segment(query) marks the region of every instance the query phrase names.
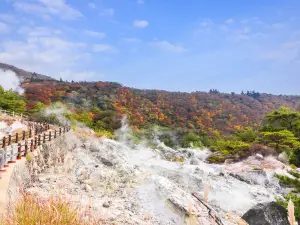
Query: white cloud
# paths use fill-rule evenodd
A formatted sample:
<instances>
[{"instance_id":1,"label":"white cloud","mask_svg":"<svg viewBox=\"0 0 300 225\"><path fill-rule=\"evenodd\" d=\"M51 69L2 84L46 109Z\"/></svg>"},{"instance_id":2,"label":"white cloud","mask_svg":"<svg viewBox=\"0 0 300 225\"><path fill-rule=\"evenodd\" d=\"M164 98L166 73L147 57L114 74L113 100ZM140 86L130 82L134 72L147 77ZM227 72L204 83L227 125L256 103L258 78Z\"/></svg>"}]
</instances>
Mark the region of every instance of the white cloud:
<instances>
[{"instance_id":1,"label":"white cloud","mask_svg":"<svg viewBox=\"0 0 300 225\"><path fill-rule=\"evenodd\" d=\"M92 2L89 2L88 4L89 8L95 9L96 8L96 4Z\"/></svg>"},{"instance_id":2,"label":"white cloud","mask_svg":"<svg viewBox=\"0 0 300 225\"><path fill-rule=\"evenodd\" d=\"M250 36L243 34L239 34L236 36L236 40L238 41L249 40L250 38Z\"/></svg>"},{"instance_id":3,"label":"white cloud","mask_svg":"<svg viewBox=\"0 0 300 225\"><path fill-rule=\"evenodd\" d=\"M299 48L300 46L300 41L293 41L289 42L285 42L282 46L284 49L288 49Z\"/></svg>"},{"instance_id":4,"label":"white cloud","mask_svg":"<svg viewBox=\"0 0 300 225\"><path fill-rule=\"evenodd\" d=\"M6 22L9 23L15 23L19 20L17 19L12 15L10 14L0 14L0 21Z\"/></svg>"},{"instance_id":5,"label":"white cloud","mask_svg":"<svg viewBox=\"0 0 300 225\"><path fill-rule=\"evenodd\" d=\"M223 32L228 32L229 30L228 26L224 25L220 25L220 30Z\"/></svg>"},{"instance_id":6,"label":"white cloud","mask_svg":"<svg viewBox=\"0 0 300 225\"><path fill-rule=\"evenodd\" d=\"M0 34L10 33L8 32L10 32L10 28L9 27L6 23L2 22L0 22Z\"/></svg>"},{"instance_id":7,"label":"white cloud","mask_svg":"<svg viewBox=\"0 0 300 225\"><path fill-rule=\"evenodd\" d=\"M228 19L224 22L227 24L231 24L235 21L231 18Z\"/></svg>"},{"instance_id":8,"label":"white cloud","mask_svg":"<svg viewBox=\"0 0 300 225\"><path fill-rule=\"evenodd\" d=\"M58 35L62 34L62 31L57 29L52 29L48 27L34 27L22 26L18 29L18 33L23 34L21 35L26 35L34 37L34 36L38 37L54 35Z\"/></svg>"},{"instance_id":9,"label":"white cloud","mask_svg":"<svg viewBox=\"0 0 300 225\"><path fill-rule=\"evenodd\" d=\"M150 44L154 46L155 46L163 50L169 51L171 52L182 53L187 51L187 49L180 45L175 45L170 43L166 41L157 41Z\"/></svg>"},{"instance_id":10,"label":"white cloud","mask_svg":"<svg viewBox=\"0 0 300 225\"><path fill-rule=\"evenodd\" d=\"M280 29L284 27L284 24L282 23L275 23L270 26L275 29Z\"/></svg>"},{"instance_id":11,"label":"white cloud","mask_svg":"<svg viewBox=\"0 0 300 225\"><path fill-rule=\"evenodd\" d=\"M148 26L149 25L148 21L144 20L134 20L133 23L134 26L138 28L144 28Z\"/></svg>"},{"instance_id":12,"label":"white cloud","mask_svg":"<svg viewBox=\"0 0 300 225\"><path fill-rule=\"evenodd\" d=\"M26 41L5 41L0 43L0 62L11 64L29 71L44 73L52 76L57 77L58 72L65 70L67 68L72 68L77 66L79 61L82 63L86 61L88 55L85 51L86 44L84 43L67 41L60 38L50 36L46 37L32 36L34 37L28 37Z\"/></svg>"},{"instance_id":13,"label":"white cloud","mask_svg":"<svg viewBox=\"0 0 300 225\"><path fill-rule=\"evenodd\" d=\"M29 14L38 15L45 18L45 17L49 19L50 16L56 16L66 20L72 20L77 19L83 16L79 11L73 8L64 1L66 0L37 0L37 2L26 2L18 0L18 1L13 4L13 5L16 10L24 12Z\"/></svg>"},{"instance_id":14,"label":"white cloud","mask_svg":"<svg viewBox=\"0 0 300 225\"><path fill-rule=\"evenodd\" d=\"M102 38L106 37L106 34L103 32L98 32L89 30L85 30L84 33L87 35L94 37Z\"/></svg>"},{"instance_id":15,"label":"white cloud","mask_svg":"<svg viewBox=\"0 0 300 225\"><path fill-rule=\"evenodd\" d=\"M203 27L208 27L212 25L213 25L213 24L212 20L208 19L204 19L200 22L200 26Z\"/></svg>"},{"instance_id":16,"label":"white cloud","mask_svg":"<svg viewBox=\"0 0 300 225\"><path fill-rule=\"evenodd\" d=\"M105 16L113 16L115 14L115 10L112 8L106 8L108 9L103 9L100 11L100 15Z\"/></svg>"},{"instance_id":17,"label":"white cloud","mask_svg":"<svg viewBox=\"0 0 300 225\"><path fill-rule=\"evenodd\" d=\"M137 38L126 38L122 39L123 41L135 43L139 42L143 42L139 39Z\"/></svg>"},{"instance_id":18,"label":"white cloud","mask_svg":"<svg viewBox=\"0 0 300 225\"><path fill-rule=\"evenodd\" d=\"M116 53L117 51L117 49L112 46L108 44L94 44L93 47L93 51L96 52L111 53Z\"/></svg>"},{"instance_id":19,"label":"white cloud","mask_svg":"<svg viewBox=\"0 0 300 225\"><path fill-rule=\"evenodd\" d=\"M137 3L140 4L144 4L144 0L137 0Z\"/></svg>"},{"instance_id":20,"label":"white cloud","mask_svg":"<svg viewBox=\"0 0 300 225\"><path fill-rule=\"evenodd\" d=\"M209 34L212 30L214 24L211 19L206 18L206 19L201 20L199 24L199 26L195 31L195 33L205 34Z\"/></svg>"}]
</instances>

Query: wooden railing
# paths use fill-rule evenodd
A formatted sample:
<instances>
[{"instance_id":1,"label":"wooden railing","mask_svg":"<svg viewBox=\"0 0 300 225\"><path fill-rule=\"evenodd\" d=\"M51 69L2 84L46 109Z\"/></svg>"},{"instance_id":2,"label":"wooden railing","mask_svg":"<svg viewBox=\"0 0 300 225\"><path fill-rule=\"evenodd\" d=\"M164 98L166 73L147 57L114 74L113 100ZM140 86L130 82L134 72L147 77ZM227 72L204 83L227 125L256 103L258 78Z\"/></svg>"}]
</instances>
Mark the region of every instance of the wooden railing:
<instances>
[{"instance_id":1,"label":"wooden railing","mask_svg":"<svg viewBox=\"0 0 300 225\"><path fill-rule=\"evenodd\" d=\"M23 131L15 133L14 135L8 135L3 137L2 140L2 146L0 146L0 149L9 146L14 143L18 143L19 141L23 141L27 139L42 133L50 129L50 125L48 124L36 124L34 131L33 129L29 129L28 131L23 130Z\"/></svg>"},{"instance_id":2,"label":"wooden railing","mask_svg":"<svg viewBox=\"0 0 300 225\"><path fill-rule=\"evenodd\" d=\"M16 160L20 160L21 158L26 156L29 152L33 152L37 147L65 134L66 132L70 131L70 126L58 127L50 124L44 123L29 122L30 129L26 131L25 130L18 132L13 135L8 135L2 138L0 145L0 172L5 172L7 167L12 163L16 163ZM20 116L25 119L29 117L22 115L24 114L19 114L0 109L0 112L5 113L12 116Z\"/></svg>"},{"instance_id":3,"label":"wooden railing","mask_svg":"<svg viewBox=\"0 0 300 225\"><path fill-rule=\"evenodd\" d=\"M33 152L37 147L65 134L66 132L70 131L70 127L61 127L57 129L53 130L48 130L49 126L48 124L45 129L33 134L31 130L27 132L22 132L21 139L17 133L15 138L8 139L12 136L5 137L3 138L2 147L3 147L0 151L0 172L5 172L5 168L9 167L9 164L16 163L16 160L20 160L21 158L26 156L29 152Z\"/></svg>"},{"instance_id":4,"label":"wooden railing","mask_svg":"<svg viewBox=\"0 0 300 225\"><path fill-rule=\"evenodd\" d=\"M2 109L0 109L0 113L6 114L14 117L18 116L24 118L24 119L28 119L28 116L23 113L20 113L8 110Z\"/></svg>"}]
</instances>

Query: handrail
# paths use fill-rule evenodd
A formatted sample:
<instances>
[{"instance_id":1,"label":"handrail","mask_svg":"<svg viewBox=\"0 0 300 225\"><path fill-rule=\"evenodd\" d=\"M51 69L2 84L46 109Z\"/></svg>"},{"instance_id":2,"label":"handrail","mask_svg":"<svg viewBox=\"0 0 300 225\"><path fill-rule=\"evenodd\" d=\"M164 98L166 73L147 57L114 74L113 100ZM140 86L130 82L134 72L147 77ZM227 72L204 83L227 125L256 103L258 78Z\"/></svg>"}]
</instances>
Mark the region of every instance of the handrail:
<instances>
[{"instance_id":1,"label":"handrail","mask_svg":"<svg viewBox=\"0 0 300 225\"><path fill-rule=\"evenodd\" d=\"M0 113L2 113L15 117L15 116L19 116L26 119L27 118L29 117L23 113L19 113L14 111L2 109L0 109Z\"/></svg>"},{"instance_id":2,"label":"handrail","mask_svg":"<svg viewBox=\"0 0 300 225\"><path fill-rule=\"evenodd\" d=\"M29 131L22 130L21 132L18 132L14 135L8 135L3 137L2 140L2 146L0 143L0 149L10 145L14 143L18 143L20 140L24 140L23 141L28 138L32 138L32 136L35 136L46 131L50 129L50 125L48 124L43 124L45 125L41 125L35 126L35 129L29 129Z\"/></svg>"},{"instance_id":3,"label":"handrail","mask_svg":"<svg viewBox=\"0 0 300 225\"><path fill-rule=\"evenodd\" d=\"M20 160L21 158L26 156L29 152L33 152L39 146L46 143L51 141L56 138L61 136L70 131L71 127L60 127L54 130L50 130L50 125L48 124L41 130L37 130L33 133L31 129L27 132L22 130L22 135L19 139L19 135L18 132L13 140L9 134L8 139L5 136L2 141L2 150L0 147L0 172L5 172L7 167L12 163L16 163L16 160ZM15 151L13 145L17 145L17 151ZM21 144L21 141L24 141L24 144Z\"/></svg>"},{"instance_id":4,"label":"handrail","mask_svg":"<svg viewBox=\"0 0 300 225\"><path fill-rule=\"evenodd\" d=\"M5 172L7 167L12 163L16 163L16 161L27 155L29 151L32 152L39 146L68 132L71 128L68 126L57 127L48 123L41 123L29 121L29 119L29 117L21 113L17 113L13 111L8 110L0 109L0 113L3 113L14 117L19 116L24 119L28 120L30 129L26 131L24 130L17 132L13 135L8 135L3 137L0 141L0 172Z\"/></svg>"}]
</instances>

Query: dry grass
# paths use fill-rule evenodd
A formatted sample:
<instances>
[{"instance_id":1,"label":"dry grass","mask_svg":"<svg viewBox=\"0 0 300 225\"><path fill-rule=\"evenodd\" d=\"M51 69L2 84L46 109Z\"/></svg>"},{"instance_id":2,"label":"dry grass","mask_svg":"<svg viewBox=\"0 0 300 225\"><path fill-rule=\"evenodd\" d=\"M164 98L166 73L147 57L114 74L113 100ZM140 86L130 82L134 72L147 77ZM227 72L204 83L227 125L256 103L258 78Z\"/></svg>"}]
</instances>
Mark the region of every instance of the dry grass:
<instances>
[{"instance_id":1,"label":"dry grass","mask_svg":"<svg viewBox=\"0 0 300 225\"><path fill-rule=\"evenodd\" d=\"M294 208L295 210L293 202L292 203L291 198L288 203L288 209L287 207L288 211L288 218L290 225L298 225L298 223L296 221L294 214Z\"/></svg>"},{"instance_id":2,"label":"dry grass","mask_svg":"<svg viewBox=\"0 0 300 225\"><path fill-rule=\"evenodd\" d=\"M95 225L102 224L100 220L96 221L90 214L83 211L78 208L72 207L68 201L60 199L55 199L53 198L45 200L31 195L23 195L20 199L16 204L14 210L4 216L2 223L0 222L1 225Z\"/></svg>"},{"instance_id":3,"label":"dry grass","mask_svg":"<svg viewBox=\"0 0 300 225\"><path fill-rule=\"evenodd\" d=\"M208 202L208 197L210 190L210 184L205 184L204 187L204 201L207 202Z\"/></svg>"}]
</instances>

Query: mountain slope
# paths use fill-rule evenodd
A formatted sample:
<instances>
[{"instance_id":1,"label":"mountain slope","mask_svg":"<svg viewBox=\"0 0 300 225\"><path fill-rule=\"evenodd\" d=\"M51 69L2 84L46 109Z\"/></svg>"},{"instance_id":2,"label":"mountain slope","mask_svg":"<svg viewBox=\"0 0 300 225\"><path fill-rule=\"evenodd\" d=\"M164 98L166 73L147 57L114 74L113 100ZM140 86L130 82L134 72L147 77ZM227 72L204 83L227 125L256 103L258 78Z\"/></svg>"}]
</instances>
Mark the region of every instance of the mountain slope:
<instances>
[{"instance_id":1,"label":"mountain slope","mask_svg":"<svg viewBox=\"0 0 300 225\"><path fill-rule=\"evenodd\" d=\"M10 70L16 73L16 74L19 78L19 79L23 81L35 79L38 80L55 80L55 79L48 76L43 75L32 72L29 72L11 65L3 63L0 63L0 70L1 70L5 71Z\"/></svg>"},{"instance_id":2,"label":"mountain slope","mask_svg":"<svg viewBox=\"0 0 300 225\"><path fill-rule=\"evenodd\" d=\"M0 63L0 68L4 70L13 70L23 81L22 86L25 90L25 95L28 110L34 109L38 102L48 105L57 101L73 105L75 111L87 111L92 112L88 117L96 123L99 119L105 123L108 127L104 127L112 130L120 125L119 119L124 115L128 115L130 124L139 127L143 127L149 124L156 124L167 127L174 128L179 128L187 130L204 131L211 134L218 135L219 133L226 134L230 133L248 126L257 126L261 121L264 115L282 106L288 107L292 109L300 110L300 96L273 95L254 92L249 92L240 94L230 93L232 94L220 93L216 90L212 90L208 93L204 92L194 92L190 93L178 92L172 92L157 90L144 90L126 87L114 82L64 82L55 80L50 77L26 71L7 64Z\"/></svg>"},{"instance_id":3,"label":"mountain slope","mask_svg":"<svg viewBox=\"0 0 300 225\"><path fill-rule=\"evenodd\" d=\"M128 115L131 124L138 127L142 127L148 124L156 124L172 128L180 128L188 130L192 130L203 131L217 135L219 133L227 134L247 126L255 126L259 124L265 114L283 106L300 110L300 96L279 96L267 94L252 93L244 94L233 94L196 92L190 93L160 91L158 90L143 90L124 87L117 83L109 82L86 82L76 83L45 81L43 82L30 82L23 85L26 91L25 95L28 100L28 109L34 108L37 101L42 102L47 105L57 101L67 103L71 103L77 110L88 108L94 114L90 117L95 120L113 121L115 117L119 118L123 115ZM95 108L104 112L110 112L104 115L98 112Z\"/></svg>"}]
</instances>

